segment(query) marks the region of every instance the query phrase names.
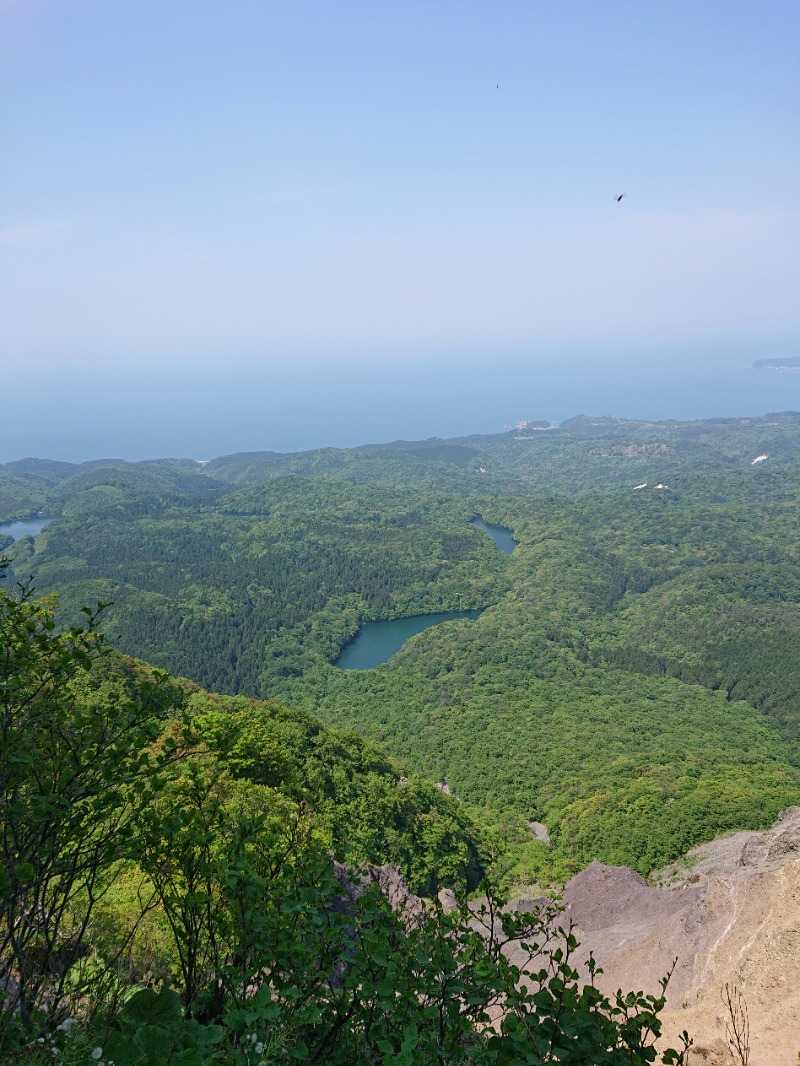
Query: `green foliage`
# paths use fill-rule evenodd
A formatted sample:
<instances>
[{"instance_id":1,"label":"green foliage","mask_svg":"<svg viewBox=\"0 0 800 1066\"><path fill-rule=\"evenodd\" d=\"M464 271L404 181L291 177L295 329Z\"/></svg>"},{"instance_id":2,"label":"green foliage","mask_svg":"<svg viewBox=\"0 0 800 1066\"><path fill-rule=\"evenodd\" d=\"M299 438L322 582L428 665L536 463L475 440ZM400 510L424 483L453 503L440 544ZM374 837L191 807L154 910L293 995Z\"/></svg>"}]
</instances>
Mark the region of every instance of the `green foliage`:
<instances>
[{"instance_id":1,"label":"green foliage","mask_svg":"<svg viewBox=\"0 0 800 1066\"><path fill-rule=\"evenodd\" d=\"M681 1051L655 1049L669 975L661 982L660 995L629 992L606 996L594 984L599 970L590 956L585 984L574 964L578 944L554 903L528 914L508 914L491 892L478 909L462 906L446 914L439 905L395 913L374 887L344 903L343 886L320 865L311 880L301 876L270 920L252 919L241 946L247 950L221 977L217 1020L188 1017L174 991L140 991L91 1039L98 1041L94 1057L134 1066L221 1062L287 1066L294 1061L342 1066L377 1063L387 1066L426 1066L449 1063L501 1066L520 1063L613 1064L684 1063L691 1042L685 1034ZM272 899L264 907L259 878L247 894L251 905L259 898L266 915ZM87 1048L86 1036L76 1033L76 1045ZM69 1059L90 1066L90 1057Z\"/></svg>"},{"instance_id":2,"label":"green foliage","mask_svg":"<svg viewBox=\"0 0 800 1066\"><path fill-rule=\"evenodd\" d=\"M93 681L87 677L103 648L93 625L55 634L51 606L23 589L18 599L0 593L3 718L2 773L4 832L0 961L3 966L2 1053L33 1063L56 1051L69 1066L203 1066L208 1063L273 1063L388 1064L560 1062L646 1063L655 1061L663 998L632 993L609 999L580 981L571 959L577 944L552 907L534 915L506 915L490 892L481 910L463 906L450 914L412 899L404 911L394 912L369 875L332 865L324 829L303 802L300 773L269 732L270 712L245 720L240 702L226 713L221 702L190 697L188 723L165 719L170 700L157 698L146 671L127 673L118 659ZM112 998L102 1003L102 979L114 968L94 955L97 905L132 870L144 877L140 919L154 909L163 917L176 961L155 990L117 979ZM315 764L317 789L339 788L333 737L300 715L308 747L321 738L324 755L306 759L305 774ZM119 942L114 962L136 965L138 920ZM443 849L442 824L428 822L421 841L435 855ZM359 758L381 768L382 757L352 737ZM488 1027L493 1012L504 1008L499 1029ZM63 1017L69 996L80 1017ZM163 682L182 705L183 688ZM682 1062L681 1054L665 1051L662 1062ZM295 795L277 791L284 777ZM282 720L297 731L290 712Z\"/></svg>"},{"instance_id":3,"label":"green foliage","mask_svg":"<svg viewBox=\"0 0 800 1066\"><path fill-rule=\"evenodd\" d=\"M66 980L71 967L83 952L92 911L108 886L114 867L132 837L137 815L151 800L154 776L168 751L153 759L146 747L159 728L150 700L154 685L143 683L134 699L123 695L107 703L98 693L83 702L74 698L77 685L103 650L103 641L94 628L96 616L87 611L87 626L56 634L50 603L32 599L29 587L23 587L16 599L0 591L0 803L3 813L0 859L0 988L0 1043L19 1018L28 1027L44 1004L57 1015L66 995Z\"/></svg>"},{"instance_id":4,"label":"green foliage","mask_svg":"<svg viewBox=\"0 0 800 1066\"><path fill-rule=\"evenodd\" d=\"M572 963L577 944L570 932L557 924L557 907L547 907L535 915L505 914L491 895L478 912L463 907L448 915L439 908L399 918L374 891L366 893L347 917L348 929L329 927L328 934L340 944L344 934L351 945L340 978L326 988L321 1002L299 994L295 984L275 983L258 1019L277 1021L282 1031L287 1060L349 1064L370 1061L411 1066L424 1063L469 1062L485 1064L565 1062L646 1063L658 1060L653 1044L660 1032L659 1013L665 1003L662 997L620 993L610 1001L591 984L583 985ZM502 1022L497 1030L486 1025L502 1005ZM681 1055L665 1051L662 1062L681 1062Z\"/></svg>"},{"instance_id":5,"label":"green foliage","mask_svg":"<svg viewBox=\"0 0 800 1066\"><path fill-rule=\"evenodd\" d=\"M41 1042L28 1046L35 1052L41 1049L42 1061L52 1062L54 1057L66 1066L158 1066L203 1066L216 1062L231 1062L231 1056L223 1045L226 1033L221 1026L201 1023L185 1016L178 994L167 987L157 991L146 988L134 991L119 1010L107 1018L104 1026L89 1030L75 1018L71 1018Z\"/></svg>"},{"instance_id":6,"label":"green foliage","mask_svg":"<svg viewBox=\"0 0 800 1066\"><path fill-rule=\"evenodd\" d=\"M644 872L727 828L764 827L781 807L800 799L799 559L795 533L800 517L800 420L793 414L760 419L718 419L695 423L655 423L579 418L555 429L282 456L266 453L225 457L207 464L103 464L5 471L11 478L38 478L41 501L65 515L37 538L13 546L16 573L35 572L41 588L59 590L65 623L87 599L115 600L106 624L118 646L214 689L280 700L370 739L432 781L441 779L497 826L513 815L547 822L554 847L518 839L505 863L524 877L558 881L591 857L629 864ZM416 778L410 805L380 769L354 789L343 765L330 773L321 754L309 763L314 800L334 844L347 837L355 855L389 856L388 839L407 871L420 853L426 869L448 835L453 811L422 812ZM391 662L373 671L340 673L330 665L363 620L445 609L489 605L469 626L457 621L415 637ZM469 520L477 514L513 529L521 546L506 557ZM262 778L288 788L288 766L268 765L286 746L264 736L237 744L265 744ZM375 807L396 810L379 824L369 815ZM415 806L415 840L402 828ZM351 740L334 757L352 758ZM290 764L298 782L306 769Z\"/></svg>"},{"instance_id":7,"label":"green foliage","mask_svg":"<svg viewBox=\"0 0 800 1066\"><path fill-rule=\"evenodd\" d=\"M334 659L362 620L483 606L497 596L507 564L506 557L495 551L489 538L468 524L473 510L462 501L405 491L375 490L328 482L293 478L228 494L210 503L202 498L125 492L118 484L98 485L75 494L64 508L64 516L38 539L15 546L13 565L20 575L34 571L39 589L59 589L59 619L68 624L88 599L114 600L104 622L119 648L218 691L266 697L283 680Z\"/></svg>"},{"instance_id":8,"label":"green foliage","mask_svg":"<svg viewBox=\"0 0 800 1066\"><path fill-rule=\"evenodd\" d=\"M188 747L146 812L140 814L135 861L152 886L170 931L186 1007L193 1013L205 1014L219 995L236 995L242 979L235 977L232 991L225 979L229 959L248 960L257 941L274 965L286 938L285 899L298 892L298 883L311 887L331 876L330 846L365 861L360 849L374 845L373 861L389 857L405 858L413 883L434 892L441 882L471 886L466 874L478 875L480 868L466 818L446 818L446 797L426 804L424 790L414 807L405 796L400 819L397 808L369 808L377 775L358 773L355 766L347 767L340 757L327 763L342 791L342 809L331 802L318 813L313 807L322 794L293 784L300 776L289 775L290 795L271 784L258 783L258 766L252 776L243 775L240 762L233 773L218 739L227 726L227 741L239 727L245 733L252 720L242 714L227 717L217 710L194 717ZM385 788L405 792L402 783L386 773ZM216 752L205 747L204 736L216 735ZM330 741L330 733L319 730L319 739ZM313 781L308 759L304 772ZM290 907L291 925L299 918ZM356 840L346 840L351 826ZM346 768L352 772L349 779L340 772Z\"/></svg>"},{"instance_id":9,"label":"green foliage","mask_svg":"<svg viewBox=\"0 0 800 1066\"><path fill-rule=\"evenodd\" d=\"M483 874L478 832L461 804L418 776L407 773L358 735L326 728L313 716L269 703L196 694L189 700L189 713L199 741L220 758L230 774L240 780L277 789L297 803L313 806L317 825L337 854L351 862L392 863L400 868L414 890L433 895L442 884L473 889Z\"/></svg>"},{"instance_id":10,"label":"green foliage","mask_svg":"<svg viewBox=\"0 0 800 1066\"><path fill-rule=\"evenodd\" d=\"M222 1059L222 1055L214 1052L224 1035L220 1026L203 1025L192 1019L184 1017L177 994L166 988L157 994L149 989L141 989L129 999L115 1020L114 1026L101 1047L103 1058L114 1062L115 1066L190 1066L198 1066Z\"/></svg>"}]
</instances>

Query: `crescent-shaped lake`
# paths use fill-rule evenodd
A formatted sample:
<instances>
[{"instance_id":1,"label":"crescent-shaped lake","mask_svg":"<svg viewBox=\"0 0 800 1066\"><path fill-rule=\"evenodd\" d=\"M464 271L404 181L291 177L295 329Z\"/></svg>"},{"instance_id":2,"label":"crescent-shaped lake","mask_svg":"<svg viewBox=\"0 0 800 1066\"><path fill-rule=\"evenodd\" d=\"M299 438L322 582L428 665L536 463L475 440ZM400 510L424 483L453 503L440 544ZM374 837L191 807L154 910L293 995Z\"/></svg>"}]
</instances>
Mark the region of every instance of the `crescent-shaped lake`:
<instances>
[{"instance_id":1,"label":"crescent-shaped lake","mask_svg":"<svg viewBox=\"0 0 800 1066\"><path fill-rule=\"evenodd\" d=\"M476 619L482 612L482 608L458 612L444 612L419 615L389 620L364 623L353 639L346 644L333 664L338 668L345 670L363 670L370 669L385 662L401 649L408 639L430 627L458 618ZM513 537L510 529L485 522L481 517L475 517L471 522L490 535L499 549L508 554L512 554L518 543Z\"/></svg>"},{"instance_id":2,"label":"crescent-shaped lake","mask_svg":"<svg viewBox=\"0 0 800 1066\"><path fill-rule=\"evenodd\" d=\"M334 665L343 670L361 670L370 669L386 661L399 651L409 638L430 627L458 618L476 618L482 613L482 609L457 612L443 612L419 615L390 620L364 623L354 638L344 647Z\"/></svg>"},{"instance_id":3,"label":"crescent-shaped lake","mask_svg":"<svg viewBox=\"0 0 800 1066\"><path fill-rule=\"evenodd\" d=\"M506 554L512 554L518 545L518 541L513 537L511 529L485 522L481 517L476 517L471 520L471 523L481 529L492 537L497 547Z\"/></svg>"}]
</instances>

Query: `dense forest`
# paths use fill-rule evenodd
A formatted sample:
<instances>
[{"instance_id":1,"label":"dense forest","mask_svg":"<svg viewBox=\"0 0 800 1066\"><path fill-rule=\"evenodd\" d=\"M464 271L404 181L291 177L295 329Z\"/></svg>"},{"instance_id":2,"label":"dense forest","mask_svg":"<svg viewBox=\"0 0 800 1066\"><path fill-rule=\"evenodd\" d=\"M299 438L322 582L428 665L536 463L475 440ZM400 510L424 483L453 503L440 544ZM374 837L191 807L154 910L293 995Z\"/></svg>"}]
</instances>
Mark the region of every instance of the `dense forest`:
<instances>
[{"instance_id":1,"label":"dense forest","mask_svg":"<svg viewBox=\"0 0 800 1066\"><path fill-rule=\"evenodd\" d=\"M50 603L23 585L12 596L0 590L0 850L0 1060L34 1066L55 1060L75 1066L287 1066L291 1063L510 1066L516 1063L684 1064L689 1037L680 1051L655 1049L668 974L659 994L622 993L607 998L590 982L581 985L573 961L578 945L552 903L524 915L506 911L489 883L481 882L482 904L468 907L464 893L482 877L485 856L479 833L458 801L400 768L358 736L329 729L307 713L241 697L216 696L115 653L104 641L89 610L83 625L57 632ZM365 864L367 859L390 859L403 867L412 885L432 896L428 903L411 894L392 869ZM446 907L434 894L443 884L461 891ZM523 950L523 961L511 964L503 948Z\"/></svg>"},{"instance_id":2,"label":"dense forest","mask_svg":"<svg viewBox=\"0 0 800 1066\"><path fill-rule=\"evenodd\" d=\"M800 799L800 706L797 645L800 598L795 531L800 519L800 417L787 415L688 423L651 423L579 418L556 428L529 428L500 435L293 454L255 453L212 460L73 464L28 460L0 467L2 518L42 512L59 516L41 534L7 545L14 581L33 575L38 591L58 593L57 621L70 626L84 604L107 603L103 628L116 647L223 695L275 700L362 735L433 782L445 780L489 836L505 841L505 874L512 881L559 882L592 858L630 865L646 874L701 841L729 829L764 827L781 808ZM341 671L332 664L364 621L482 607L480 618L454 621L419 634L386 664L367 671ZM471 521L476 515L512 529L520 546L507 556ZM528 821L546 823L550 845L531 836Z\"/></svg>"}]
</instances>

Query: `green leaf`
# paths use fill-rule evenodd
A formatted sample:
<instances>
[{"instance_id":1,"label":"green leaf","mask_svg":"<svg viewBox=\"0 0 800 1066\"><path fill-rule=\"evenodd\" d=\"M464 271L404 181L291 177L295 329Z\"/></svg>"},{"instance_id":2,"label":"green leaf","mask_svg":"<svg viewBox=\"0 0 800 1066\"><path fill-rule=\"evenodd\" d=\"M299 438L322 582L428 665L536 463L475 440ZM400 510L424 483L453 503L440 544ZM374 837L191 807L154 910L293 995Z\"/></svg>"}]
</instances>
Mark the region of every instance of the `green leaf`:
<instances>
[{"instance_id":1,"label":"green leaf","mask_svg":"<svg viewBox=\"0 0 800 1066\"><path fill-rule=\"evenodd\" d=\"M172 989L163 989L157 993L150 989L141 989L124 1006L121 1017L134 1026L159 1025L172 1030L182 1018L182 1009L179 996Z\"/></svg>"},{"instance_id":2,"label":"green leaf","mask_svg":"<svg viewBox=\"0 0 800 1066\"><path fill-rule=\"evenodd\" d=\"M288 1053L290 1057L298 1061L307 1061L310 1057L310 1052L304 1041L298 1040L294 1046L288 1049Z\"/></svg>"},{"instance_id":3,"label":"green leaf","mask_svg":"<svg viewBox=\"0 0 800 1066\"><path fill-rule=\"evenodd\" d=\"M32 863L22 863L14 865L14 875L17 880L22 883L29 883L33 881L35 876L35 869Z\"/></svg>"}]
</instances>

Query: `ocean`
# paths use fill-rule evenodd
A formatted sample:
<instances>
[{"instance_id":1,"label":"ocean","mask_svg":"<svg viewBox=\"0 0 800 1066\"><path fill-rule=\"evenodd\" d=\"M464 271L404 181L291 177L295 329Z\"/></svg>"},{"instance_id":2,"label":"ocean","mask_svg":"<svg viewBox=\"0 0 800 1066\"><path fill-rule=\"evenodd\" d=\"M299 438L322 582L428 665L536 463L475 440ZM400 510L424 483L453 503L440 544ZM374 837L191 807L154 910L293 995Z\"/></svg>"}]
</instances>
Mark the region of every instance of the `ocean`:
<instances>
[{"instance_id":1,"label":"ocean","mask_svg":"<svg viewBox=\"0 0 800 1066\"><path fill-rule=\"evenodd\" d=\"M695 419L704 417L762 415L772 411L800 409L800 373L753 367L753 360L795 353L752 350L733 354L661 353L581 356L491 352L467 357L340 359L260 365L257 360L189 363L133 364L96 369L68 367L43 376L35 391L6 398L0 420L0 463L31 456L71 461L112 457L132 460L171 457L205 459L240 451L272 450L282 452L329 446L345 447L402 439L422 439L497 432L519 420L547 419L556 423L578 414L654 419Z\"/></svg>"}]
</instances>

